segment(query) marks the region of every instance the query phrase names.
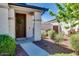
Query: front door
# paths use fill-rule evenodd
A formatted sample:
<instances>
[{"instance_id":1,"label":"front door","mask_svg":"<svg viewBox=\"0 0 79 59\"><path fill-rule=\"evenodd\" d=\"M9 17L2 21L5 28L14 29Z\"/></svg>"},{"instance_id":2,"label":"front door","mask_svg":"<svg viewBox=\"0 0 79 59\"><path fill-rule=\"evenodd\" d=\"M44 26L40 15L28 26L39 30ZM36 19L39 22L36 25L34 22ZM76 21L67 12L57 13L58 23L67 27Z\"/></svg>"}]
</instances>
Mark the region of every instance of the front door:
<instances>
[{"instance_id":1,"label":"front door","mask_svg":"<svg viewBox=\"0 0 79 59\"><path fill-rule=\"evenodd\" d=\"M53 28L54 31L58 33L58 25L54 25Z\"/></svg>"},{"instance_id":2,"label":"front door","mask_svg":"<svg viewBox=\"0 0 79 59\"><path fill-rule=\"evenodd\" d=\"M22 14L16 13L16 38L20 38L21 36L21 38L26 37L26 14Z\"/></svg>"}]
</instances>

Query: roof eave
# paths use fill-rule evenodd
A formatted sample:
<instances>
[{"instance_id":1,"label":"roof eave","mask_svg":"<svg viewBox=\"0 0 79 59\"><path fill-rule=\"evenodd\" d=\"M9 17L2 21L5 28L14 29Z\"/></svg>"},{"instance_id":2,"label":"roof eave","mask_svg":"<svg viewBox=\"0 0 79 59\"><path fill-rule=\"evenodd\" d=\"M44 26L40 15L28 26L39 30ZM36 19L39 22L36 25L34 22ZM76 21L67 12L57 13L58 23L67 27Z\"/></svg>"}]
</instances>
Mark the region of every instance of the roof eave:
<instances>
[{"instance_id":1,"label":"roof eave","mask_svg":"<svg viewBox=\"0 0 79 59\"><path fill-rule=\"evenodd\" d=\"M36 9L44 11L48 11L48 8L44 8L36 6L29 5L24 3L9 3L10 5L14 5L24 7Z\"/></svg>"}]
</instances>

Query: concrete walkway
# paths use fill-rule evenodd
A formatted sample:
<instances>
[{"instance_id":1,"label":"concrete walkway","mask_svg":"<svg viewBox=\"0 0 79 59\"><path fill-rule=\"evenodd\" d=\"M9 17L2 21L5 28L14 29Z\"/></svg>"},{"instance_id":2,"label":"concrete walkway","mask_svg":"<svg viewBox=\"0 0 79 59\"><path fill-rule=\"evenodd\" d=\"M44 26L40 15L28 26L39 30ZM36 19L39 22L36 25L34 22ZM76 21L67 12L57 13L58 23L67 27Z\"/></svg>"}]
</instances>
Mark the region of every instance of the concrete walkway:
<instances>
[{"instance_id":1,"label":"concrete walkway","mask_svg":"<svg viewBox=\"0 0 79 59\"><path fill-rule=\"evenodd\" d=\"M25 43L20 43L20 45L29 56L48 56L50 54L44 50L33 43L31 42L27 42Z\"/></svg>"}]
</instances>

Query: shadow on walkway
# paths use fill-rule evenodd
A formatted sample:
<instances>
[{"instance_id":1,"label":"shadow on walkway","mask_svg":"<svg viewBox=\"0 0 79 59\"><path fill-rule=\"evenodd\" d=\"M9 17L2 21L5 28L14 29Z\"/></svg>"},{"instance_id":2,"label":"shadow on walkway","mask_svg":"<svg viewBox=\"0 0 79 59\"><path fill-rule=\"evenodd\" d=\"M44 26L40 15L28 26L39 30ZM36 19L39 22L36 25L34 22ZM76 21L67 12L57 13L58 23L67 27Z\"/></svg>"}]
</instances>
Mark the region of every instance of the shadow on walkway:
<instances>
[{"instance_id":1,"label":"shadow on walkway","mask_svg":"<svg viewBox=\"0 0 79 59\"><path fill-rule=\"evenodd\" d=\"M62 46L49 41L45 40L40 40L42 41L34 42L34 43L40 47L46 50L49 54L62 53L70 53L75 52L73 50L63 47Z\"/></svg>"}]
</instances>

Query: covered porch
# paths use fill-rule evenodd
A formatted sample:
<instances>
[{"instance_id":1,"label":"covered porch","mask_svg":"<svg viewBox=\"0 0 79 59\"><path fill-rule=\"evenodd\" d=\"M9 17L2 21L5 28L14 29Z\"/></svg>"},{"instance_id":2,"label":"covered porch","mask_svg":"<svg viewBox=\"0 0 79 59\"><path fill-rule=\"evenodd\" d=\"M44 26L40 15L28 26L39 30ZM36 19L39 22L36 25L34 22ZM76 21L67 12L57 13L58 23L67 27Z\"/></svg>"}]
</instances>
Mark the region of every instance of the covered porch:
<instances>
[{"instance_id":1,"label":"covered porch","mask_svg":"<svg viewBox=\"0 0 79 59\"><path fill-rule=\"evenodd\" d=\"M49 53L39 47L32 42L35 41L40 41L41 39L41 16L43 12L43 10L39 10L37 7L37 9L24 7L23 5L15 5L17 6L13 5L10 5L9 11L10 15L9 17L10 19L9 23L10 27L8 28L11 28L10 30L10 34L14 34L11 36L13 36L17 39L16 40L17 45L21 45L20 46L25 52L26 53L31 56L42 56L40 55L45 56L49 54ZM14 28L13 32L12 32L12 28L13 26L10 25L13 25L11 22L13 22L14 20ZM13 13L14 16L12 16ZM13 18L15 19L12 19Z\"/></svg>"},{"instance_id":2,"label":"covered porch","mask_svg":"<svg viewBox=\"0 0 79 59\"><path fill-rule=\"evenodd\" d=\"M7 4L0 4L0 11L1 9L0 14L1 12L0 16L1 20L0 18L0 28L1 26L0 30L0 34L3 34L8 35L14 38L15 38L16 42L19 42L15 45L19 44L23 50L27 53L32 56L39 55L37 56L42 55L48 55L48 53L44 50L39 47L32 42L35 41L40 41L41 39L41 16L44 12L46 9L47 11L47 9L39 7L28 5L20 3L22 4L19 3L15 4L10 3L12 4L5 3Z\"/></svg>"},{"instance_id":3,"label":"covered porch","mask_svg":"<svg viewBox=\"0 0 79 59\"><path fill-rule=\"evenodd\" d=\"M22 41L23 39L23 41L28 39L28 40L32 41L30 40L34 41L38 41L41 40L41 31L40 33L41 29L41 15L43 11L41 10L30 8L25 7L21 6L19 5L21 4L14 5L16 4L9 4L9 12L8 10L9 14L9 18L8 16L9 20L8 18L9 22L9 35L10 35L15 38L16 38L16 41L21 40Z\"/></svg>"}]
</instances>

